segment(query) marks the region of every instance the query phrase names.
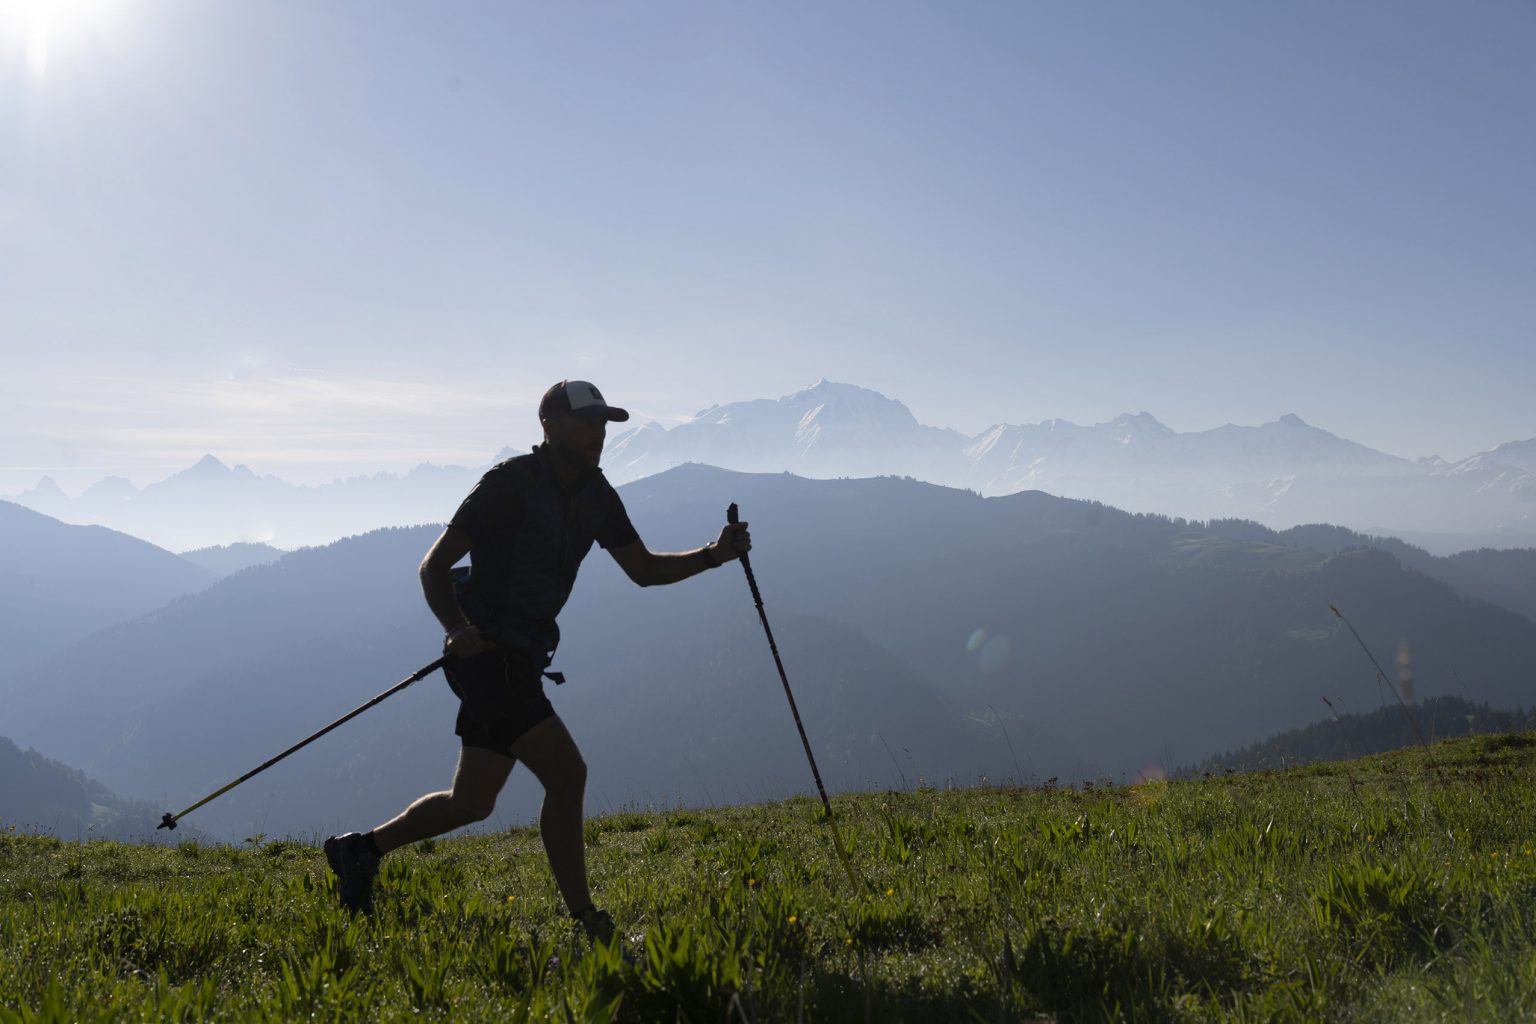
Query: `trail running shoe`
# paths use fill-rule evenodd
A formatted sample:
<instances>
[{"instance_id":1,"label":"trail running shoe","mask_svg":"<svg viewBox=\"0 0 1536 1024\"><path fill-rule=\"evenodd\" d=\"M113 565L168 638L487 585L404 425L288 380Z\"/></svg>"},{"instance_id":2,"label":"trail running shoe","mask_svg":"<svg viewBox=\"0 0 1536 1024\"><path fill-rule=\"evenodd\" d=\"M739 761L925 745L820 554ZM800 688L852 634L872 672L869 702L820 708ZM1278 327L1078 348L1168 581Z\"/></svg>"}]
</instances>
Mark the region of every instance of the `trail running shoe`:
<instances>
[{"instance_id":1,"label":"trail running shoe","mask_svg":"<svg viewBox=\"0 0 1536 1024\"><path fill-rule=\"evenodd\" d=\"M341 903L348 911L368 913L371 909L373 882L378 872L380 859L370 848L367 839L363 834L354 832L328 838L324 844L324 850L329 866L338 879L338 890Z\"/></svg>"},{"instance_id":2,"label":"trail running shoe","mask_svg":"<svg viewBox=\"0 0 1536 1024\"><path fill-rule=\"evenodd\" d=\"M577 915L573 915L591 941L596 944L607 944L615 933L615 925L609 913L592 905Z\"/></svg>"}]
</instances>

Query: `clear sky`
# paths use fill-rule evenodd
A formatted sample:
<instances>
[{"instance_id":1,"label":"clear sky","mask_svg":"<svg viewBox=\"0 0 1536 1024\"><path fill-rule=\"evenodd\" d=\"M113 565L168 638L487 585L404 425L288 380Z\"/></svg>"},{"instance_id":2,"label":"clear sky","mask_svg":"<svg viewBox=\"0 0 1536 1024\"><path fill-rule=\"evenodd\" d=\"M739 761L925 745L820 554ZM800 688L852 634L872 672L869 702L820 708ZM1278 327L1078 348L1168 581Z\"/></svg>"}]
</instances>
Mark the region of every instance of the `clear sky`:
<instances>
[{"instance_id":1,"label":"clear sky","mask_svg":"<svg viewBox=\"0 0 1536 1024\"><path fill-rule=\"evenodd\" d=\"M714 403L786 394L823 375L904 400L922 421L975 433L993 422L1096 421L1143 409L1182 431L1269 420L1286 413L1394 454L1458 457L1536 433L1536 5L1529 2L855 3L388 4L342 0L0 0L0 493L15 493L47 471L74 490L111 471L145 484L208 453L300 481L445 460L471 464L537 439L534 402L551 380L584 376L641 417L670 422Z\"/></svg>"}]
</instances>

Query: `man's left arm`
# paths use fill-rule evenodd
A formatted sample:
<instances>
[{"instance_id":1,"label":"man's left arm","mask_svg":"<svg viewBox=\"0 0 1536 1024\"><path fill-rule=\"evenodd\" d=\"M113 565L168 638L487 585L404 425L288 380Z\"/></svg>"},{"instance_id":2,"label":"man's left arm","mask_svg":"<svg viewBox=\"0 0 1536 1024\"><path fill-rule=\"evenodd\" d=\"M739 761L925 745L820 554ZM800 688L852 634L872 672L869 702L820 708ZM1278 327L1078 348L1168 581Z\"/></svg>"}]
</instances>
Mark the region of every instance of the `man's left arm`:
<instances>
[{"instance_id":1,"label":"man's left arm","mask_svg":"<svg viewBox=\"0 0 1536 1024\"><path fill-rule=\"evenodd\" d=\"M639 538L627 544L610 548L609 553L632 581L641 586L651 586L675 583L736 559L750 550L751 546L748 524L744 522L723 527L719 537L710 544L692 551L669 553L651 552Z\"/></svg>"}]
</instances>

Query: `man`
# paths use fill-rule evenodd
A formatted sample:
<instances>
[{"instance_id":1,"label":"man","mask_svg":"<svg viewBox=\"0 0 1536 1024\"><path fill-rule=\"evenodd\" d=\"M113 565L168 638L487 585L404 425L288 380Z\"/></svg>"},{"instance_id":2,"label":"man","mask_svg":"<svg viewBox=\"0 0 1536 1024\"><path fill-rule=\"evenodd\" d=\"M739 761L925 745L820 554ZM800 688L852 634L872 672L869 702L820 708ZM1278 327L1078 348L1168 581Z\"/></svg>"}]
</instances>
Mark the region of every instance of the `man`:
<instances>
[{"instance_id":1,"label":"man","mask_svg":"<svg viewBox=\"0 0 1536 1024\"><path fill-rule=\"evenodd\" d=\"M508 460L488 471L460 506L419 567L426 602L445 630L445 675L461 702L455 730L463 744L451 789L422 796L394 819L369 831L327 838L324 852L340 883L340 900L349 910L368 910L380 859L391 850L487 818L514 765L521 760L545 788L539 826L551 869L569 912L595 940L606 941L614 929L610 916L594 906L587 882L583 828L583 800L587 769L576 744L544 694L543 679L558 641L557 615L569 595L580 564L594 542L606 549L632 581L641 586L675 583L736 558L751 549L747 524L727 525L713 543L686 553L652 553L632 527L619 496L598 469L609 421L626 422L628 412L608 405L591 383L564 380L547 390L538 409L546 440L529 454ZM470 573L451 568L468 553Z\"/></svg>"}]
</instances>

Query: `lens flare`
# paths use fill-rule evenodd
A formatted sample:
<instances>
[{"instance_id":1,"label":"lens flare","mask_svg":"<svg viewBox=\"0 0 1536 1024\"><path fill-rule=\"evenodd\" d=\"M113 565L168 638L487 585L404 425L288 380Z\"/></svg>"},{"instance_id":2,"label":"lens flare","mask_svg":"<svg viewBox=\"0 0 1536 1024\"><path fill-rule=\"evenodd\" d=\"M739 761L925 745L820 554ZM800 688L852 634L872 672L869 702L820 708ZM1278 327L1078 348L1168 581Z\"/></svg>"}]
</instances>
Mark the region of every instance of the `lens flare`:
<instances>
[{"instance_id":1,"label":"lens flare","mask_svg":"<svg viewBox=\"0 0 1536 1024\"><path fill-rule=\"evenodd\" d=\"M1010 639L1005 636L998 636L990 639L982 646L978 656L980 668L985 673L993 673L999 670L1009 661L1012 651L1012 645Z\"/></svg>"},{"instance_id":2,"label":"lens flare","mask_svg":"<svg viewBox=\"0 0 1536 1024\"><path fill-rule=\"evenodd\" d=\"M1410 704L1414 702L1414 695L1411 648L1407 640L1400 642L1397 659L1399 691L1404 702Z\"/></svg>"}]
</instances>

